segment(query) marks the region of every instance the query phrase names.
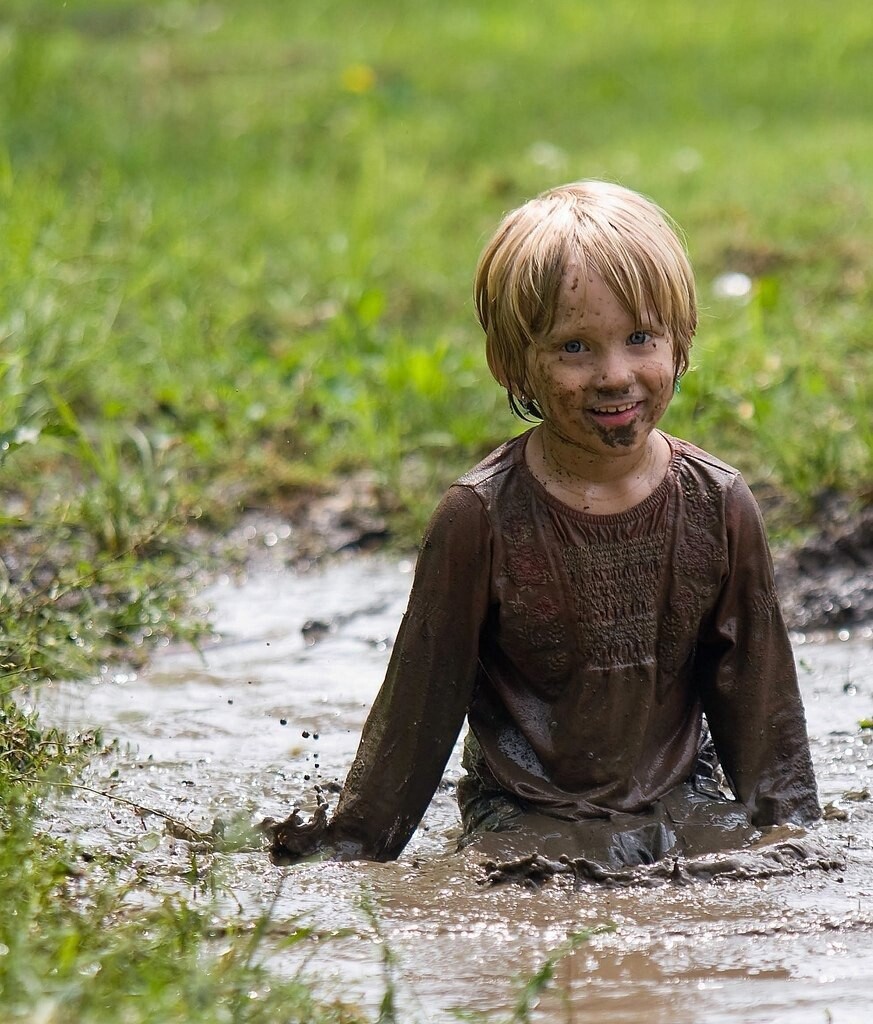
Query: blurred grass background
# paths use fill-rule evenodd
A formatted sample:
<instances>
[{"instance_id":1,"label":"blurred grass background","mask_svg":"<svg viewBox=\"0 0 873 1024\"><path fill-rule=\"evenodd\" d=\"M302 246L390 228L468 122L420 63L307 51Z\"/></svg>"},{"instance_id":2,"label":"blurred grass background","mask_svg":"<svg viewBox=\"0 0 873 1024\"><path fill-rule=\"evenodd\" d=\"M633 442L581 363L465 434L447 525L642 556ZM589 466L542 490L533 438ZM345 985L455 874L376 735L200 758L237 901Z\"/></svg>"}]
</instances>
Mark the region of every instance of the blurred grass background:
<instances>
[{"instance_id":1,"label":"blurred grass background","mask_svg":"<svg viewBox=\"0 0 873 1024\"><path fill-rule=\"evenodd\" d=\"M216 959L208 919L169 899L143 922L124 912L126 888L105 862L89 889L70 853L34 831L40 797L83 756L8 699L22 683L88 672L114 648L192 628L186 613L187 530L195 520L221 530L248 506L274 507L359 468L372 468L394 509L393 532L411 544L444 485L518 428L487 372L469 295L478 250L504 211L554 183L584 177L612 178L651 195L683 225L698 273L703 316L691 366L664 425L741 467L763 500L769 524L781 537L805 523L821 497L834 490L863 502L873 498L870 344L873 25L867 0L715 3L699 0L568 2L351 0L0 0L0 827L0 903L0 999L7 1019L99 1021L111 1013L128 1021L352 1021L350 1011L313 1006L304 986L263 978L247 938Z\"/></svg>"},{"instance_id":2,"label":"blurred grass background","mask_svg":"<svg viewBox=\"0 0 873 1024\"><path fill-rule=\"evenodd\" d=\"M651 195L683 225L699 278L703 316L690 371L664 425L739 466L766 502L771 528L782 533L804 522L821 494L835 490L869 499L873 474L870 337L873 23L865 2L843 2L837 17L812 0L776 5L665 0L656 7L631 0L428 4L414 0L300 3L173 0L1 0L0 5L0 482L4 499L0 528L18 543L6 588L23 614L37 563L43 566L41 590L114 595L114 614L95 630L123 638L141 626L143 594L156 593L160 559L173 563L173 539L192 516L222 525L250 504L279 507L286 496L370 466L395 507L393 533L412 544L441 490L473 461L518 428L487 371L470 301L472 271L481 246L505 210L556 182L583 177L611 178ZM139 598L129 615L119 594L133 579ZM76 565L49 550L57 537Z\"/></svg>"}]
</instances>

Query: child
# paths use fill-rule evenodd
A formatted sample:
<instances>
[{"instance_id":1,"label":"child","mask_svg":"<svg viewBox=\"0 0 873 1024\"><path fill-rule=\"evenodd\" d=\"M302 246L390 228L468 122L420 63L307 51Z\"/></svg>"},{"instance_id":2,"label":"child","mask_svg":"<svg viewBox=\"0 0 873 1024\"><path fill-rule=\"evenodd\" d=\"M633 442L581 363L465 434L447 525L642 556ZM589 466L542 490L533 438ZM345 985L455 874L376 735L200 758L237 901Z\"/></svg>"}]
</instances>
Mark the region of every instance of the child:
<instances>
[{"instance_id":1,"label":"child","mask_svg":"<svg viewBox=\"0 0 873 1024\"><path fill-rule=\"evenodd\" d=\"M338 859L394 859L404 848L429 805L466 716L469 723L459 795L466 844L520 837L541 852L586 856L613 867L647 863L670 853L699 853L749 840L759 825L813 822L820 814L792 654L774 588L770 556L758 508L740 473L703 451L656 428L685 372L696 323L695 283L683 248L660 209L635 192L606 182L584 181L551 190L507 215L480 258L474 292L491 372L507 392L511 409L540 423L499 448L450 488L434 514L422 543L412 592L385 678L364 729L360 746L330 823L323 804L308 826L295 814L274 829L273 858L282 861L321 850ZM707 743L704 716L733 801L715 783L712 743Z\"/></svg>"}]
</instances>

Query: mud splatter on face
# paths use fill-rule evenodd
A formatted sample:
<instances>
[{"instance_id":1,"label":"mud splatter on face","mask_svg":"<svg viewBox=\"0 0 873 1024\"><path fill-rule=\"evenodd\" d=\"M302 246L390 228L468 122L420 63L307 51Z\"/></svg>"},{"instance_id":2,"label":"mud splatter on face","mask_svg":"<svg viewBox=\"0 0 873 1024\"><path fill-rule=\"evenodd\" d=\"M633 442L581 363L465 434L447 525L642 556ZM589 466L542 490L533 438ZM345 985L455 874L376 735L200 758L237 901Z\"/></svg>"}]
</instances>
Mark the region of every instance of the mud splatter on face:
<instances>
[{"instance_id":1,"label":"mud splatter on face","mask_svg":"<svg viewBox=\"0 0 873 1024\"><path fill-rule=\"evenodd\" d=\"M622 447L631 448L636 439L636 429L634 425L630 425L614 428L601 427L595 423L595 427L600 435L604 443L613 448L618 448Z\"/></svg>"},{"instance_id":2,"label":"mud splatter on face","mask_svg":"<svg viewBox=\"0 0 873 1024\"><path fill-rule=\"evenodd\" d=\"M639 324L638 318L628 313L597 275L584 276L578 267L569 267L558 294L554 323L531 347L528 363L529 386L544 417L543 427L553 443L566 448L573 458L584 452L586 458L596 460L624 459L638 449L642 452L672 396L673 363L669 339L659 334L658 324ZM626 407L606 412L609 406Z\"/></svg>"}]
</instances>

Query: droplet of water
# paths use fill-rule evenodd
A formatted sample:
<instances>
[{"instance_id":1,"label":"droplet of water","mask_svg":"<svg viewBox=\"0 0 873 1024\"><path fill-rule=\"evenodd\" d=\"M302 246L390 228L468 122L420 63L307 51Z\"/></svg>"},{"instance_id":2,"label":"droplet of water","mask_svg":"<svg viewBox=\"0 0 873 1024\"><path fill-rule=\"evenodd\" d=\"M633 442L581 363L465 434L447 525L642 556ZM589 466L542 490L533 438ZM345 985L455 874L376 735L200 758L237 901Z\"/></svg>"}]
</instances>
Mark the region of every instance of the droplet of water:
<instances>
[{"instance_id":1,"label":"droplet of water","mask_svg":"<svg viewBox=\"0 0 873 1024\"><path fill-rule=\"evenodd\" d=\"M146 852L150 852L156 849L160 844L161 837L159 833L152 831L143 835L139 840L137 844L140 849Z\"/></svg>"}]
</instances>

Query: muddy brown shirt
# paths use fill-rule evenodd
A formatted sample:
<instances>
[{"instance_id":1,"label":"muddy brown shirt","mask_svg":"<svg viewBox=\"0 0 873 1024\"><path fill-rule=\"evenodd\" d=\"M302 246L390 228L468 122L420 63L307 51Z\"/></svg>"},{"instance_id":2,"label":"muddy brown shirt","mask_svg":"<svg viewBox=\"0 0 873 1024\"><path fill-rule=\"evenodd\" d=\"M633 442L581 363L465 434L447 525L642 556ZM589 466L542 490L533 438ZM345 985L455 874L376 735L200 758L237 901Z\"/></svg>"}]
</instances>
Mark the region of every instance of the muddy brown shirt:
<instances>
[{"instance_id":1,"label":"muddy brown shirt","mask_svg":"<svg viewBox=\"0 0 873 1024\"><path fill-rule=\"evenodd\" d=\"M738 472L686 442L669 437L673 455L665 479L644 502L622 513L598 516L572 510L546 491L525 465L525 434L500 447L448 490L430 522L421 548L413 588L388 668L329 829L332 839L368 858L397 857L425 813L467 715L490 774L499 786L537 811L572 821L642 810L688 778L696 765L704 711L727 779L756 824L814 820L820 814L792 653L775 592L770 556L757 504Z\"/></svg>"}]
</instances>

